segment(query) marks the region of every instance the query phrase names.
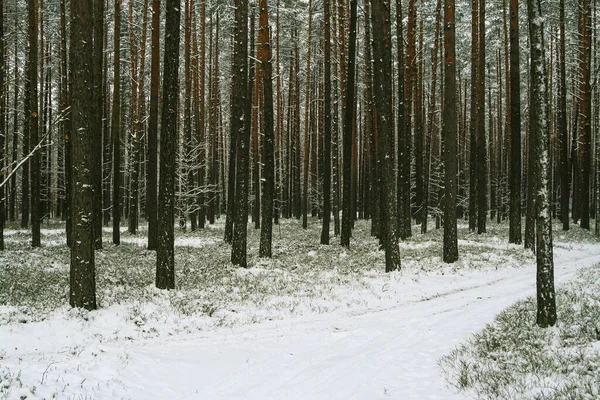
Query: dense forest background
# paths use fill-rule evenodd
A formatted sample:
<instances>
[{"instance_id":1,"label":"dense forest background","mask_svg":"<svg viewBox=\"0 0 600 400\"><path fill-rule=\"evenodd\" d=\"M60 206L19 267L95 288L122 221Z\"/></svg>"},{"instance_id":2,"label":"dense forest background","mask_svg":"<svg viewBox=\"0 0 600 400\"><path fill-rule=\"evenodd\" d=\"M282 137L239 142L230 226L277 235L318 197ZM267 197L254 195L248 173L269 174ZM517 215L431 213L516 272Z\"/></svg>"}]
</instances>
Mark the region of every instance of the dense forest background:
<instances>
[{"instance_id":1,"label":"dense forest background","mask_svg":"<svg viewBox=\"0 0 600 400\"><path fill-rule=\"evenodd\" d=\"M467 221L472 232L485 233L487 224L510 220L510 241L537 250L539 259L551 267L550 215L568 231L570 222L589 229L599 203L599 109L597 9L595 0L509 1L415 1L315 1L85 0L2 0L0 126L4 223L32 229L32 246L41 246L40 223L51 220L66 220L67 242L73 249L71 282L88 282L82 298L71 297L72 304L94 309L93 250L103 248L102 226L113 226L112 243L119 244L122 223L135 235L142 220L148 220L148 250L158 249L157 287L174 287L173 226L197 231L225 217L225 241L232 244L232 263L246 266L246 224L250 216L253 229L261 229L260 255L270 257L272 228L282 218L297 218L301 227L322 222L321 244L330 243L330 232L348 247L355 219L372 219L372 231L386 251L386 270L401 266L396 241L409 239L416 223L422 231L445 228L444 261L457 260L456 219Z\"/></svg>"}]
</instances>

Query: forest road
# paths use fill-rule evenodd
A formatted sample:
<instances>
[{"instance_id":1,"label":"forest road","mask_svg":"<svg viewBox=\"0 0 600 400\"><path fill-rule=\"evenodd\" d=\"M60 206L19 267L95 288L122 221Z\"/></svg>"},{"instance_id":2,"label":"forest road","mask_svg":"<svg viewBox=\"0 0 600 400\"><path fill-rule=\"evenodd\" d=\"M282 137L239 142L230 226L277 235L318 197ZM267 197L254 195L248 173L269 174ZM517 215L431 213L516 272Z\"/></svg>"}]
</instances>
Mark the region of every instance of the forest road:
<instances>
[{"instance_id":1,"label":"forest road","mask_svg":"<svg viewBox=\"0 0 600 400\"><path fill-rule=\"evenodd\" d=\"M535 293L535 268L530 266L522 269L500 270L481 275L480 281L444 293L442 286L437 294L412 302L401 303L391 309L341 316L321 315L308 319L271 322L227 330L221 330L183 339L172 338L161 343L155 340L144 343L115 344L112 351L126 353L121 367L109 384L96 386L94 394L137 399L413 399L465 399L447 384L438 365L438 359L492 320L495 315L519 299ZM579 254L576 260L567 254L557 258L555 269L556 282L561 283L572 277L578 268L600 263L600 255ZM106 352L111 353L111 345L105 347Z\"/></svg>"}]
</instances>

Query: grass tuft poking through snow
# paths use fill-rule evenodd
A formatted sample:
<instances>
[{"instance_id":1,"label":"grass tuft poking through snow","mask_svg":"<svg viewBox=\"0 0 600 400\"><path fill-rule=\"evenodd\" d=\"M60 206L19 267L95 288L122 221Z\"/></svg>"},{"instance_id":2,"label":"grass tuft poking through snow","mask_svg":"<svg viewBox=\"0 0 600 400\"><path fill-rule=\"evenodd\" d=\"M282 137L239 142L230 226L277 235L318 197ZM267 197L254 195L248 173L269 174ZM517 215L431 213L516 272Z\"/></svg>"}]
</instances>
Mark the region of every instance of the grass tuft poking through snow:
<instances>
[{"instance_id":1,"label":"grass tuft poking through snow","mask_svg":"<svg viewBox=\"0 0 600 400\"><path fill-rule=\"evenodd\" d=\"M460 390L474 395L479 399L507 399L564 400L571 399L590 400L600 398L600 264L580 271L577 277L557 290L558 323L554 328L542 329L535 325L536 313L535 298L531 297L518 302L498 315L493 322L441 360L440 364L449 382Z\"/></svg>"}]
</instances>

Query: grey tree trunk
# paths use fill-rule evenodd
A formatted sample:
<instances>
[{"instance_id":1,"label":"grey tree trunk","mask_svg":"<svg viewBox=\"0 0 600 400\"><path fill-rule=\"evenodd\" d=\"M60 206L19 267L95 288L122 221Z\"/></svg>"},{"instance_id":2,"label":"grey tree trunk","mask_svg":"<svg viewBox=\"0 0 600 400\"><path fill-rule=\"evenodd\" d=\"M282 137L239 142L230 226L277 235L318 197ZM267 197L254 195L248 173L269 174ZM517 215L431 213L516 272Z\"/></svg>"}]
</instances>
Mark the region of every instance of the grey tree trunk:
<instances>
[{"instance_id":1,"label":"grey tree trunk","mask_svg":"<svg viewBox=\"0 0 600 400\"><path fill-rule=\"evenodd\" d=\"M160 167L158 209L157 263L156 276L156 286L160 289L173 289L175 285L174 254L174 218L175 196L176 147L178 140L177 134L178 102L179 89L178 80L180 33L180 0L166 0L166 7L164 67L162 99L162 117L160 141Z\"/></svg>"},{"instance_id":2,"label":"grey tree trunk","mask_svg":"<svg viewBox=\"0 0 600 400\"><path fill-rule=\"evenodd\" d=\"M73 131L72 136L72 180L73 184L71 221L73 238L71 246L70 291L70 304L74 307L80 307L90 310L96 309L94 221L94 199L92 170L93 124L94 104L89 101L89 95L93 90L93 30L89 28L93 25L93 0L80 0L71 3L70 21L71 25L71 69L72 79L71 102Z\"/></svg>"}]
</instances>

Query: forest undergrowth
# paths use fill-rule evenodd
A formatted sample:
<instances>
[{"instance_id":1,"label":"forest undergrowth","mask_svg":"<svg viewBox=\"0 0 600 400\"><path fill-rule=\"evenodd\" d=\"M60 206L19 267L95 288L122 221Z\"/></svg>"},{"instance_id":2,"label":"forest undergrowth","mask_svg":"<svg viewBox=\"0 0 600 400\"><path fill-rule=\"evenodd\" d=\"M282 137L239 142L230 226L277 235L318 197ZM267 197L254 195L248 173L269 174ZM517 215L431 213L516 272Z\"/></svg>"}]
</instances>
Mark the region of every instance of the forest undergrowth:
<instances>
[{"instance_id":1,"label":"forest undergrowth","mask_svg":"<svg viewBox=\"0 0 600 400\"><path fill-rule=\"evenodd\" d=\"M441 359L440 364L450 384L478 399L589 400L600 398L600 264L580 271L575 279L557 289L558 323L554 328L543 329L534 324L536 313L536 304L534 296L518 302L501 313L480 332L472 336L469 340Z\"/></svg>"},{"instance_id":2,"label":"forest undergrowth","mask_svg":"<svg viewBox=\"0 0 600 400\"><path fill-rule=\"evenodd\" d=\"M370 225L367 221L357 221L349 251L340 246L335 238L330 246L318 245L320 225L315 218L306 230L301 229L299 220L284 220L274 231L274 254L272 259L258 259L259 230L249 229L249 269L234 267L229 263L230 247L223 242L223 225L219 224L198 232L178 230L175 244L176 288L170 291L160 291L154 287L156 254L145 249L146 240L144 228L137 236L123 232L122 244L117 247L107 242L108 230L105 234L104 249L96 253L96 276L99 308L125 307L125 318L141 329L143 334L153 336L166 315L175 322L173 326L186 331L203 329L210 325L224 326L280 318L292 314L308 314L329 312L339 308L359 308L394 294L381 287L382 279L400 280L402 276L437 275L459 273L463 271L505 268L517 268L534 262L533 254L519 246L506 244L507 224L492 225L485 235L476 235L468 232L467 225L459 226L460 260L453 264L442 263L442 230L433 229L425 235L415 232L412 238L399 244L402 258L402 268L398 273L384 274L384 255L376 239L369 235ZM7 251L0 253L0 325L41 321L57 313L81 317L88 312L71 310L68 304L69 250L64 244L64 231L58 223L52 223L42 231L43 247L34 249L29 248L29 233L16 229L8 229L6 233ZM356 293L348 303L348 291ZM253 312L239 312L245 308L251 308ZM582 232L580 240L588 240Z\"/></svg>"}]
</instances>

